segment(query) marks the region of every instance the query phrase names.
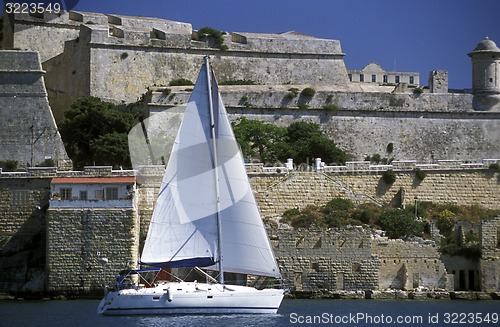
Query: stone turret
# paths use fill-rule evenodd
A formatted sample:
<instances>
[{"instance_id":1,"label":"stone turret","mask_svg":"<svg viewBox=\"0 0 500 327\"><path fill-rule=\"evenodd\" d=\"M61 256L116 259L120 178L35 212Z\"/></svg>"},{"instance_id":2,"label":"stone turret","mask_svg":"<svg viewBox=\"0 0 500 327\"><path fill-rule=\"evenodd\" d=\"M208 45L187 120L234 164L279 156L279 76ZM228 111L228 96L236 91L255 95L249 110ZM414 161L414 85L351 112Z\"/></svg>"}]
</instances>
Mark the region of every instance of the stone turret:
<instances>
[{"instance_id":1,"label":"stone turret","mask_svg":"<svg viewBox=\"0 0 500 327\"><path fill-rule=\"evenodd\" d=\"M472 61L472 76L473 82L472 84L474 97L473 100L473 106L474 110L483 111L500 111L500 50L495 43L487 37L480 42L472 52L468 54Z\"/></svg>"}]
</instances>

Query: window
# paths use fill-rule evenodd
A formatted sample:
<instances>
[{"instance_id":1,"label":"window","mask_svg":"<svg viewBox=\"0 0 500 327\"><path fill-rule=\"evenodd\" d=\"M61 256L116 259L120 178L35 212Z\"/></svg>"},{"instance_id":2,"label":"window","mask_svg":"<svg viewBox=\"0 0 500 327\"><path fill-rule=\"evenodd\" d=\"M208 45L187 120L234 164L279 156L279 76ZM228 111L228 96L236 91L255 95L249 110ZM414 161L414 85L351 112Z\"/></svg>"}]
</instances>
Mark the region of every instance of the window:
<instances>
[{"instance_id":1,"label":"window","mask_svg":"<svg viewBox=\"0 0 500 327\"><path fill-rule=\"evenodd\" d=\"M15 206L27 206L29 203L29 194L27 190L15 190L17 191L12 191L11 196L11 204Z\"/></svg>"},{"instance_id":2,"label":"window","mask_svg":"<svg viewBox=\"0 0 500 327\"><path fill-rule=\"evenodd\" d=\"M395 83L400 83L400 76L395 76Z\"/></svg>"},{"instance_id":3,"label":"window","mask_svg":"<svg viewBox=\"0 0 500 327\"><path fill-rule=\"evenodd\" d=\"M349 80L352 81L352 74L348 74Z\"/></svg>"},{"instance_id":4,"label":"window","mask_svg":"<svg viewBox=\"0 0 500 327\"><path fill-rule=\"evenodd\" d=\"M414 84L414 76L410 76L409 79L409 84Z\"/></svg>"},{"instance_id":5,"label":"window","mask_svg":"<svg viewBox=\"0 0 500 327\"><path fill-rule=\"evenodd\" d=\"M371 80L374 84L376 81L376 75L371 75Z\"/></svg>"},{"instance_id":6,"label":"window","mask_svg":"<svg viewBox=\"0 0 500 327\"><path fill-rule=\"evenodd\" d=\"M72 188L60 188L60 195L62 200L70 200L72 197Z\"/></svg>"},{"instance_id":7,"label":"window","mask_svg":"<svg viewBox=\"0 0 500 327\"><path fill-rule=\"evenodd\" d=\"M364 74L360 74L360 82L364 82Z\"/></svg>"},{"instance_id":8,"label":"window","mask_svg":"<svg viewBox=\"0 0 500 327\"><path fill-rule=\"evenodd\" d=\"M79 194L80 194L79 199L82 200L86 200L84 201L88 200L88 192L85 190L81 190Z\"/></svg>"},{"instance_id":9,"label":"window","mask_svg":"<svg viewBox=\"0 0 500 327\"><path fill-rule=\"evenodd\" d=\"M117 200L118 198L118 188L116 187L108 187L105 189L106 193L106 200Z\"/></svg>"},{"instance_id":10,"label":"window","mask_svg":"<svg viewBox=\"0 0 500 327\"><path fill-rule=\"evenodd\" d=\"M95 198L101 200L105 199L104 198L104 190L96 190L95 193Z\"/></svg>"},{"instance_id":11,"label":"window","mask_svg":"<svg viewBox=\"0 0 500 327\"><path fill-rule=\"evenodd\" d=\"M352 271L353 273L357 272L361 272L361 264L359 263L352 263Z\"/></svg>"},{"instance_id":12,"label":"window","mask_svg":"<svg viewBox=\"0 0 500 327\"><path fill-rule=\"evenodd\" d=\"M388 83L388 76L387 75L383 75L383 83Z\"/></svg>"}]
</instances>

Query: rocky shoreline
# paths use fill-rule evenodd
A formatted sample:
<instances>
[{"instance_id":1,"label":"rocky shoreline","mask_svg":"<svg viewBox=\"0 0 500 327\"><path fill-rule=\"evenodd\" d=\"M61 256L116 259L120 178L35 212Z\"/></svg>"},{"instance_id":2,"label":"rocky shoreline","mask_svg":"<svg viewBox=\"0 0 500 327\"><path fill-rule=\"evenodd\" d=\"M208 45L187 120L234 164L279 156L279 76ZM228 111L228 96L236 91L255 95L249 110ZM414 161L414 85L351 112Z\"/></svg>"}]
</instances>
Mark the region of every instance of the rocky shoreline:
<instances>
[{"instance_id":1,"label":"rocky shoreline","mask_svg":"<svg viewBox=\"0 0 500 327\"><path fill-rule=\"evenodd\" d=\"M446 291L442 290L422 291L387 290L384 291L370 290L365 291L296 291L289 293L286 298L305 299L379 299L383 300L388 299L415 300L430 300L434 299L461 300L500 300L500 292L487 293L485 292L461 291Z\"/></svg>"}]
</instances>

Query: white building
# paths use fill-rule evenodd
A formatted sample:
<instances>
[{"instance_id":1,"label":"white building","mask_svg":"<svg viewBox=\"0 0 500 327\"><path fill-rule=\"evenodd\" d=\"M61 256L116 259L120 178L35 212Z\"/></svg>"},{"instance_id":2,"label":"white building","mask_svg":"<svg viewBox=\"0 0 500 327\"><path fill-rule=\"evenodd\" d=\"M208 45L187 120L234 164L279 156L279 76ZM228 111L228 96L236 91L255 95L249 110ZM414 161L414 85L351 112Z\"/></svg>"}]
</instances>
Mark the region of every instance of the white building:
<instances>
[{"instance_id":1,"label":"white building","mask_svg":"<svg viewBox=\"0 0 500 327\"><path fill-rule=\"evenodd\" d=\"M130 176L118 176L114 177L61 177L53 178L51 184L51 194L50 207L132 207L136 184L136 177Z\"/></svg>"},{"instance_id":2,"label":"white building","mask_svg":"<svg viewBox=\"0 0 500 327\"><path fill-rule=\"evenodd\" d=\"M386 71L379 65L375 63L370 63L361 70L348 70L348 75L351 82L367 83L388 84L393 84L406 83L412 86L419 86L419 72L394 72Z\"/></svg>"}]
</instances>

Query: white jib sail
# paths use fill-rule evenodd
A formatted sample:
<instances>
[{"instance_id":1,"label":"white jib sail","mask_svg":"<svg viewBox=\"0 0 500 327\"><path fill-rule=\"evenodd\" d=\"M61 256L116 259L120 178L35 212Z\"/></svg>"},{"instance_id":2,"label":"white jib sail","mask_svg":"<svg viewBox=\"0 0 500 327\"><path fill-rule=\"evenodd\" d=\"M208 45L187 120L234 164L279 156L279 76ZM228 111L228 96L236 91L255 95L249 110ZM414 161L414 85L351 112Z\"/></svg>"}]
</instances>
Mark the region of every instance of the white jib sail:
<instances>
[{"instance_id":1,"label":"white jib sail","mask_svg":"<svg viewBox=\"0 0 500 327\"><path fill-rule=\"evenodd\" d=\"M141 259L143 263L172 267L181 266L211 266L210 269L217 269L213 260L217 260L217 200L213 162L213 155L208 94L207 67L203 65L192 93L171 153L151 222ZM224 271L240 273L279 277L279 271L255 200L248 180L241 154L230 125L224 105L221 99L216 80L212 76L212 94L216 131L219 195L219 202L221 225L222 263Z\"/></svg>"}]
</instances>

